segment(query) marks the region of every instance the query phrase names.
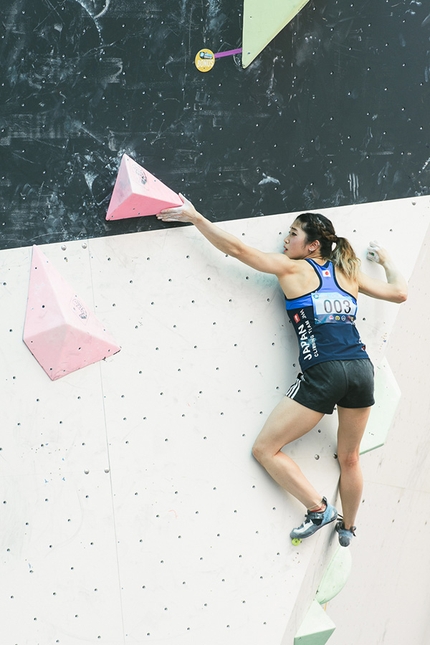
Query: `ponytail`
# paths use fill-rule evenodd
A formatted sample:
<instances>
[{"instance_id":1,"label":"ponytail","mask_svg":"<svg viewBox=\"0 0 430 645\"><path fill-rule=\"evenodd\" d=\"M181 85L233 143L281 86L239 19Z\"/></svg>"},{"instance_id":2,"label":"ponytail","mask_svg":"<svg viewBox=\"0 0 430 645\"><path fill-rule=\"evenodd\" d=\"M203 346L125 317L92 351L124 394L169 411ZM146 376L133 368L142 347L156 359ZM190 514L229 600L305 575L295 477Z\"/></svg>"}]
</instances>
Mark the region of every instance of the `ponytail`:
<instances>
[{"instance_id":1,"label":"ponytail","mask_svg":"<svg viewBox=\"0 0 430 645\"><path fill-rule=\"evenodd\" d=\"M332 222L324 216L316 213L304 213L295 218L306 235L308 244L316 240L320 241L320 248L322 257L329 260L349 278L356 280L360 264L360 260L356 255L351 245L347 239L336 235Z\"/></svg>"},{"instance_id":2,"label":"ponytail","mask_svg":"<svg viewBox=\"0 0 430 645\"><path fill-rule=\"evenodd\" d=\"M348 278L357 279L357 276L360 265L360 260L356 255L351 245L347 239L343 237L336 237L335 246L331 251L329 258L337 268L339 268Z\"/></svg>"}]
</instances>

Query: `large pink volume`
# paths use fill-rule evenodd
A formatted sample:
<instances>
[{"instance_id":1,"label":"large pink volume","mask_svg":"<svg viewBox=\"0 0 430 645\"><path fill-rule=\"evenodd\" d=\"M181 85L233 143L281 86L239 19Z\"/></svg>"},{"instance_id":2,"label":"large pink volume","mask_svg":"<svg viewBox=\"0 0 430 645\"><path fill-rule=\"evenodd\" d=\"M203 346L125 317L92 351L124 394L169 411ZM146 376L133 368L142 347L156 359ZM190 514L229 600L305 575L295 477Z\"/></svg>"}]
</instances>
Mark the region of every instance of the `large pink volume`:
<instances>
[{"instance_id":1,"label":"large pink volume","mask_svg":"<svg viewBox=\"0 0 430 645\"><path fill-rule=\"evenodd\" d=\"M127 155L123 154L118 173L105 220L113 220L136 217L155 215L164 209L181 205L182 201L178 195Z\"/></svg>"},{"instance_id":2,"label":"large pink volume","mask_svg":"<svg viewBox=\"0 0 430 645\"><path fill-rule=\"evenodd\" d=\"M121 349L84 302L79 298L73 289L63 278L37 246L33 246L32 261L26 314L23 338L24 342L49 377L54 381L74 371L113 355Z\"/></svg>"}]
</instances>

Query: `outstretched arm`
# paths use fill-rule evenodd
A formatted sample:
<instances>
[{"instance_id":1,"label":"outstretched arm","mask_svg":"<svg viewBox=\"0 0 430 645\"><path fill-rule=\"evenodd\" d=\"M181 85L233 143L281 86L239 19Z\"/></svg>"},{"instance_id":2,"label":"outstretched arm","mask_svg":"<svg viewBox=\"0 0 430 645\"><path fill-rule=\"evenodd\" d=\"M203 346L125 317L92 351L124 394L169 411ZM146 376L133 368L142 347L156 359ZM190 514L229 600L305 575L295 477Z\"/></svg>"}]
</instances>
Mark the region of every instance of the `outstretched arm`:
<instances>
[{"instance_id":1,"label":"outstretched arm","mask_svg":"<svg viewBox=\"0 0 430 645\"><path fill-rule=\"evenodd\" d=\"M295 272L297 264L281 253L265 253L247 245L233 235L223 230L208 220L195 209L191 202L182 195L180 195L183 205L161 211L156 217L164 221L175 221L191 223L202 233L211 244L224 253L235 258L259 271L273 274L279 277Z\"/></svg>"},{"instance_id":2,"label":"outstretched arm","mask_svg":"<svg viewBox=\"0 0 430 645\"><path fill-rule=\"evenodd\" d=\"M403 303L407 298L407 294L408 290L406 281L397 268L386 250L378 246L374 243L371 243L369 256L376 262L383 266L386 276L386 282L372 278L360 271L358 276L359 288L359 292L375 298L397 303Z\"/></svg>"}]
</instances>

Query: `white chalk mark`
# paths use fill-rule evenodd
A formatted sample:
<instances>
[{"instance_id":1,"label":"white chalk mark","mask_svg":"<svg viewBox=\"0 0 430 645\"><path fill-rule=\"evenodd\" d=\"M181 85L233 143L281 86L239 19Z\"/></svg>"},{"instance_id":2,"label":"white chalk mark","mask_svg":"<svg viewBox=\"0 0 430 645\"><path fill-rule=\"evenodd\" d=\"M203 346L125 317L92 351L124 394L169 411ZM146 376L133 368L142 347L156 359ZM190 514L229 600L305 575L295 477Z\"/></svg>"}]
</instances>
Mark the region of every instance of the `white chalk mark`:
<instances>
[{"instance_id":1,"label":"white chalk mark","mask_svg":"<svg viewBox=\"0 0 430 645\"><path fill-rule=\"evenodd\" d=\"M75 0L87 13L93 21L99 34L100 38L102 38L101 29L96 20L97 16L96 17L92 14L90 9L85 4L84 0ZM109 0L106 1L109 2Z\"/></svg>"},{"instance_id":2,"label":"white chalk mark","mask_svg":"<svg viewBox=\"0 0 430 645\"><path fill-rule=\"evenodd\" d=\"M264 178L257 184L260 186L272 183L276 185L280 185L280 181L270 176L264 175Z\"/></svg>"},{"instance_id":3,"label":"white chalk mark","mask_svg":"<svg viewBox=\"0 0 430 645\"><path fill-rule=\"evenodd\" d=\"M349 187L352 194L354 200L357 200L359 195L359 180L358 176L354 173L349 173L348 177Z\"/></svg>"},{"instance_id":4,"label":"white chalk mark","mask_svg":"<svg viewBox=\"0 0 430 645\"><path fill-rule=\"evenodd\" d=\"M422 168L422 171L426 170L430 163L430 156L425 163Z\"/></svg>"},{"instance_id":5,"label":"white chalk mark","mask_svg":"<svg viewBox=\"0 0 430 645\"><path fill-rule=\"evenodd\" d=\"M110 4L110 0L106 0L106 2L105 6L100 13L93 17L96 20L100 18L106 14L109 8Z\"/></svg>"}]
</instances>

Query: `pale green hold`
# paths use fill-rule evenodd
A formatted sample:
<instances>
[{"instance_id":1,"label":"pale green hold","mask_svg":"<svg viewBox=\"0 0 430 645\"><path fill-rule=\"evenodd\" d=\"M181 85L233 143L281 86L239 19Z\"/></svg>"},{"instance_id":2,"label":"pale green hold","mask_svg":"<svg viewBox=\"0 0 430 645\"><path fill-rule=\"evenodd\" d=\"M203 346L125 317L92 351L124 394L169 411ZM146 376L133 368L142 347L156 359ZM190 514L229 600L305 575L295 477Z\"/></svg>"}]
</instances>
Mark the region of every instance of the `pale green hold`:
<instances>
[{"instance_id":1,"label":"pale green hold","mask_svg":"<svg viewBox=\"0 0 430 645\"><path fill-rule=\"evenodd\" d=\"M243 26L242 41L242 64L245 69L258 55L266 46L297 14L310 0L244 0Z\"/></svg>"},{"instance_id":2,"label":"pale green hold","mask_svg":"<svg viewBox=\"0 0 430 645\"><path fill-rule=\"evenodd\" d=\"M336 627L318 602L314 600L305 617L294 639L294 645L325 645L334 631Z\"/></svg>"},{"instance_id":3,"label":"pale green hold","mask_svg":"<svg viewBox=\"0 0 430 645\"><path fill-rule=\"evenodd\" d=\"M401 396L401 392L393 373L386 359L383 358L375 370L375 402L360 447L360 455L378 448L385 444L390 428L393 422L397 407L400 401Z\"/></svg>"},{"instance_id":4,"label":"pale green hold","mask_svg":"<svg viewBox=\"0 0 430 645\"><path fill-rule=\"evenodd\" d=\"M344 587L351 572L352 564L351 549L339 546L335 552L322 578L316 594L316 599L320 605L327 603L338 594Z\"/></svg>"}]
</instances>

